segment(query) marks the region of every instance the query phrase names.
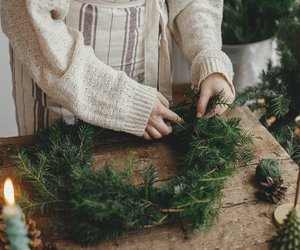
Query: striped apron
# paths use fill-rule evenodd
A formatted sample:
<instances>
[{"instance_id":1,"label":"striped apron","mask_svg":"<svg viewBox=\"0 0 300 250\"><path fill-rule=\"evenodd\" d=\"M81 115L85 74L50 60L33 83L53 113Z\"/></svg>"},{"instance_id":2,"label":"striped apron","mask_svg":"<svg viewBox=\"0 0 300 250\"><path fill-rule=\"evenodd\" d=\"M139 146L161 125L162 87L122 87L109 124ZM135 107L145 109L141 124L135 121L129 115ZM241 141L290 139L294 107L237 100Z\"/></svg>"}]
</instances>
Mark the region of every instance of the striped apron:
<instances>
[{"instance_id":1,"label":"striped apron","mask_svg":"<svg viewBox=\"0 0 300 250\"><path fill-rule=\"evenodd\" d=\"M117 70L122 70L130 77L140 83L157 88L161 92L168 98L171 99L172 92L171 83L171 34L167 27L168 17L168 12L165 0L71 0L69 13L65 21L67 26L80 31L83 35L85 45L92 46L97 57L108 65ZM31 135L36 133L38 129L47 127L62 118L66 123L71 124L75 122L76 117L66 109L57 104L54 100L47 96L31 78L28 74L11 49L11 61L13 81L13 93L16 106L16 115L19 132L19 135Z\"/></svg>"}]
</instances>

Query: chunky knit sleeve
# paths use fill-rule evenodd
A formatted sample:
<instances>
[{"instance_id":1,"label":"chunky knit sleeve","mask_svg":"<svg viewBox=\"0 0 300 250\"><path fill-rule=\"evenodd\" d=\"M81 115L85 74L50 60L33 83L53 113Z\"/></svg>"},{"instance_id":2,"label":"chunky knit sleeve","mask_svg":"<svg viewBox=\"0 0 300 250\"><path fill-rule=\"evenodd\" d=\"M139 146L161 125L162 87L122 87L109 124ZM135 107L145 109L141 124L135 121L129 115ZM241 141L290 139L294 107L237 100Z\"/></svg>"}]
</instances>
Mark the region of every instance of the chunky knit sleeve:
<instances>
[{"instance_id":1,"label":"chunky knit sleeve","mask_svg":"<svg viewBox=\"0 0 300 250\"><path fill-rule=\"evenodd\" d=\"M199 87L199 84L209 75L216 72L223 74L227 79L234 93L234 88L232 84L233 73L231 61L225 53L221 51L222 42L221 39L221 28L223 9L223 0L168 0L169 11L170 13L169 25L175 39L185 54L192 64L191 71L191 77L193 86Z\"/></svg>"},{"instance_id":2,"label":"chunky knit sleeve","mask_svg":"<svg viewBox=\"0 0 300 250\"><path fill-rule=\"evenodd\" d=\"M81 119L89 123L114 130L128 132L139 136L143 134L157 94L157 90L137 83L131 79L123 72L114 70L97 59L91 47L85 46L81 32L67 28L64 21L69 9L69 0L1 0L1 20L3 30L8 37L16 55L34 80L44 92Z\"/></svg>"}]
</instances>

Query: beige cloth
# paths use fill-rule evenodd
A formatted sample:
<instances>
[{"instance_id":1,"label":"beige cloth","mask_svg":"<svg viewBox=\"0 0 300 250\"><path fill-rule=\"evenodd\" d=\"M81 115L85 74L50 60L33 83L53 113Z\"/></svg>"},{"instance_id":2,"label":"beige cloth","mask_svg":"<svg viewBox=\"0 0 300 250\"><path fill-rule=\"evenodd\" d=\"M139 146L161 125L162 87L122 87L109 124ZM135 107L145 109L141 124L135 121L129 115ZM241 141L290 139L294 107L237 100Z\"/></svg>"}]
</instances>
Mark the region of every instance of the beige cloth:
<instances>
[{"instance_id":1,"label":"beige cloth","mask_svg":"<svg viewBox=\"0 0 300 250\"><path fill-rule=\"evenodd\" d=\"M23 66L21 72L29 74L37 84L31 90L31 94L42 103L49 97L84 121L100 126L116 130L120 130L142 136L156 96L156 89L139 84L124 73L111 67L104 61L98 58L90 46L85 46L86 39L76 28L66 27L65 20L68 15L71 1L63 0L55 0L51 1L43 0L38 1L32 0L2 0L2 28L9 38L15 55ZM231 62L221 50L221 38L220 33L222 14L222 1L202 0L168 0L169 18L169 26L175 38L192 64L192 82L196 86L211 73L220 72L231 82L232 76ZM169 47L167 41L169 35L163 25L161 37L160 49ZM168 68L170 58L161 52L160 63ZM167 82L166 77L169 73L163 75L159 72L159 80ZM160 24L166 24L166 18L160 14ZM167 10L159 9L159 13ZM159 5L162 5L161 1L157 0ZM149 72L146 65L146 74ZM47 93L47 97L44 96L43 92ZM105 2L115 2L109 0ZM39 110L36 105L35 110Z\"/></svg>"}]
</instances>

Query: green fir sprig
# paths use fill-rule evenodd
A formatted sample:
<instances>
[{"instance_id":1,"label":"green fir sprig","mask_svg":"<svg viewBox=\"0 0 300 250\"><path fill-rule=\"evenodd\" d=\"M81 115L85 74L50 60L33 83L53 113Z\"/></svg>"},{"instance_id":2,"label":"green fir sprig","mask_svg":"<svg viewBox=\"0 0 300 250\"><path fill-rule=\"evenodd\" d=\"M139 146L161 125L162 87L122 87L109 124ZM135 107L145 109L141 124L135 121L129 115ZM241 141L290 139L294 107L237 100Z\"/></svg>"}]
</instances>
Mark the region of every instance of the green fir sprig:
<instances>
[{"instance_id":1,"label":"green fir sprig","mask_svg":"<svg viewBox=\"0 0 300 250\"><path fill-rule=\"evenodd\" d=\"M262 72L260 85L246 88L243 92L238 94L235 103L235 107L244 104L250 100L256 101L249 106L253 110L264 110L263 115L260 119L261 123L266 126L271 133L277 138L280 143L291 155L296 162L300 165L300 140L296 137L292 131L296 125L294 121L295 117L300 114L300 44L300 8L298 3L289 16L280 21L276 37L278 42L278 52L280 55L280 66L269 65L266 71ZM267 121L271 118L276 118L270 126Z\"/></svg>"},{"instance_id":2,"label":"green fir sprig","mask_svg":"<svg viewBox=\"0 0 300 250\"><path fill-rule=\"evenodd\" d=\"M113 161L107 161L105 167L98 169L92 168L92 150L94 145L111 140L112 132L94 127L81 122L72 126L60 123L39 132L36 144L25 148L19 151L16 157L17 166L22 180L30 184L29 193L24 196L24 208L30 212L38 212L50 215L55 218L59 229L70 239L88 245L104 240L114 239L129 231L180 221L188 229L205 229L216 220L220 207L220 199L225 182L236 170L236 166L241 163L248 163L251 158L249 147L252 142L252 135L242 131L240 127L240 120L235 117L226 121L223 117L216 116L206 119L196 119L196 96L190 96L190 101L176 105L176 110L182 117L184 121L174 125L174 132L170 139L182 148L182 154L179 158L178 175L161 185L155 185L158 179L156 166L145 165L141 183L135 185L131 183L132 170L136 161L131 161L125 170L120 171ZM216 104L225 104L221 92L209 103L209 111L213 110ZM123 138L118 132L114 138Z\"/></svg>"}]
</instances>

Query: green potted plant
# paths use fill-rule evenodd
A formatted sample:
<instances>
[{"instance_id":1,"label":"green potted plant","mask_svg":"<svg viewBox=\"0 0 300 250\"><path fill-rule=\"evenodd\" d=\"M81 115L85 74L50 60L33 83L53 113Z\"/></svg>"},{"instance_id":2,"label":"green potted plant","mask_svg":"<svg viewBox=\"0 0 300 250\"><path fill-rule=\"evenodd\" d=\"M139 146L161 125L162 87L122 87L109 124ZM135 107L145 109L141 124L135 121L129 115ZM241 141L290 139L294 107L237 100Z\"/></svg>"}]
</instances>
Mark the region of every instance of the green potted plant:
<instances>
[{"instance_id":1,"label":"green potted plant","mask_svg":"<svg viewBox=\"0 0 300 250\"><path fill-rule=\"evenodd\" d=\"M259 81L259 77L262 71L266 69L270 59L276 65L278 58L276 51L276 42L274 37L279 19L283 18L289 14L296 0L224 0L224 10L222 27L223 51L231 58L235 72L234 81L237 91L242 91L245 87L257 84Z\"/></svg>"}]
</instances>

